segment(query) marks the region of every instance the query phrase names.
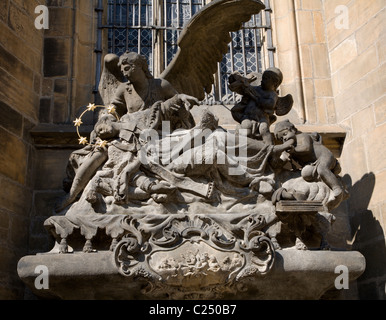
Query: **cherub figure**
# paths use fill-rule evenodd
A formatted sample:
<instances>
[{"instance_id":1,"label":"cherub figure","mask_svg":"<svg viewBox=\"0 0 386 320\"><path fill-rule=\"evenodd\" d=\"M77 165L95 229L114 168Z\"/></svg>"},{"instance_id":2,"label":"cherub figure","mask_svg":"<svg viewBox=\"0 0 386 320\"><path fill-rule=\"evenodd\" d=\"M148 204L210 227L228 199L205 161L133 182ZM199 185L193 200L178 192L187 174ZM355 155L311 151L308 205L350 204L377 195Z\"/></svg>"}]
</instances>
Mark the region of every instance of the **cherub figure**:
<instances>
[{"instance_id":1,"label":"cherub figure","mask_svg":"<svg viewBox=\"0 0 386 320\"><path fill-rule=\"evenodd\" d=\"M290 94L282 98L277 95L277 90L282 82L283 78L281 71L277 68L269 68L263 73L260 86L254 86L251 84L257 80L257 76L253 74L244 77L238 72L232 74L229 78L229 88L233 91L243 96L242 100L232 108L231 112L234 119L240 123L240 129L246 129L248 137L261 139L267 144L273 145L273 139L269 127L276 119L275 114L279 116L287 114L293 106L293 99Z\"/></svg>"},{"instance_id":2,"label":"cherub figure","mask_svg":"<svg viewBox=\"0 0 386 320\"><path fill-rule=\"evenodd\" d=\"M304 180L309 181L315 181L319 178L332 190L334 197L338 200L340 200L347 196L346 191L339 179L337 175L339 174L341 169L338 162L329 149L322 144L321 137L317 134L310 134L299 132L295 126L288 120L286 120L276 124L274 131L275 137L283 142L281 146L282 150L286 150L290 155L290 157L301 165L302 169L301 173Z\"/></svg>"}]
</instances>

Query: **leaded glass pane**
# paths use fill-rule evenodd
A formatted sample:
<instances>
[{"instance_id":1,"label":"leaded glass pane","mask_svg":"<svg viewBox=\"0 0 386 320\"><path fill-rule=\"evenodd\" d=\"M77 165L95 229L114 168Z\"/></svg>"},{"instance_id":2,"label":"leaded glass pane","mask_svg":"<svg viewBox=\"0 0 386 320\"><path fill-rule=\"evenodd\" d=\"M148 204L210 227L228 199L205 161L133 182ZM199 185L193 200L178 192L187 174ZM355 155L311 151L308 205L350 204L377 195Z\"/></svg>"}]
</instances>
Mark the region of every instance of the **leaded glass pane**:
<instances>
[{"instance_id":1,"label":"leaded glass pane","mask_svg":"<svg viewBox=\"0 0 386 320\"><path fill-rule=\"evenodd\" d=\"M164 57L164 68L171 62L178 49L177 43L179 35L183 28L184 24L208 2L207 0L166 0L160 1L160 11L163 17L158 17L159 21L163 21L161 26L158 21L156 29L153 23L153 0L107 0L108 5L107 12L108 19L107 26L102 27L107 29L109 51L120 55L127 50L137 52L147 57L151 71L153 64L154 49L159 45ZM249 22L245 23L243 29L231 34L233 40L229 46L229 51L219 65L219 69L217 77L218 81L214 86L213 93L207 96L213 101L215 99L228 102L235 98L233 93L229 92L227 85L228 77L232 72L237 71L242 73L261 72L262 65L261 54L261 34L262 22L261 15L255 15ZM160 32L163 34L163 41L158 41Z\"/></svg>"}]
</instances>

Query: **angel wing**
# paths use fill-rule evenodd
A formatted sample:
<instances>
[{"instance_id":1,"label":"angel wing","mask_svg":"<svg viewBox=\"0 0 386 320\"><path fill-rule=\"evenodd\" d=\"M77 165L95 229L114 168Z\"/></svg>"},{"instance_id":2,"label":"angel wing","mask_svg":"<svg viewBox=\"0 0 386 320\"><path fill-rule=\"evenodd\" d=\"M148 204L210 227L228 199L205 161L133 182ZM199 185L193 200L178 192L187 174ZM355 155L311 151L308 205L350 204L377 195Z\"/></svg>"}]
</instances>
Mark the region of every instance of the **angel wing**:
<instances>
[{"instance_id":1,"label":"angel wing","mask_svg":"<svg viewBox=\"0 0 386 320\"><path fill-rule=\"evenodd\" d=\"M205 99L205 92L210 94L214 80L214 75L217 70L217 63L222 61L223 57L228 51L228 44L231 40L230 32L236 31L241 29L243 23L249 21L252 15L257 14L266 7L260 0L214 0L194 15L184 28L180 35L178 42L179 47L176 55L160 77L169 81L175 88L179 92L193 96L200 100Z\"/></svg>"},{"instance_id":2,"label":"angel wing","mask_svg":"<svg viewBox=\"0 0 386 320\"><path fill-rule=\"evenodd\" d=\"M116 90L120 84L124 82L124 77L119 67L118 68L119 57L115 54L107 54L104 58L104 64L102 73L98 89L102 99L104 105L109 105L113 98Z\"/></svg>"},{"instance_id":3,"label":"angel wing","mask_svg":"<svg viewBox=\"0 0 386 320\"><path fill-rule=\"evenodd\" d=\"M283 97L279 97L275 107L275 114L279 116L283 116L289 113L289 112L292 108L294 102L293 98L291 94L287 94L287 95Z\"/></svg>"}]
</instances>

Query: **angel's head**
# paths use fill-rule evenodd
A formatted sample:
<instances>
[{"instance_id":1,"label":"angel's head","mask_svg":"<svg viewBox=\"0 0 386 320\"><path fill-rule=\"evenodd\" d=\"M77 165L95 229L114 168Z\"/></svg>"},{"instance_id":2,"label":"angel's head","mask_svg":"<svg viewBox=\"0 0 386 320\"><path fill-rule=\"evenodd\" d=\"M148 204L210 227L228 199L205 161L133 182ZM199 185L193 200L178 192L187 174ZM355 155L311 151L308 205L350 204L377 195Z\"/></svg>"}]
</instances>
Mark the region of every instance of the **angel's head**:
<instances>
[{"instance_id":1,"label":"angel's head","mask_svg":"<svg viewBox=\"0 0 386 320\"><path fill-rule=\"evenodd\" d=\"M101 138L102 139L110 139L116 137L119 133L119 126L118 126L116 117L109 113L105 111L101 111L99 115L98 120L94 127L94 129L96 136Z\"/></svg>"},{"instance_id":2,"label":"angel's head","mask_svg":"<svg viewBox=\"0 0 386 320\"><path fill-rule=\"evenodd\" d=\"M133 80L138 73L142 71L146 78L152 79L153 77L149 70L147 60L145 57L137 53L133 52L126 51L125 53L120 56L118 64L124 76L129 80Z\"/></svg>"},{"instance_id":3,"label":"angel's head","mask_svg":"<svg viewBox=\"0 0 386 320\"><path fill-rule=\"evenodd\" d=\"M261 85L264 90L269 90L276 91L282 82L283 80L283 75L279 68L272 67L267 69L263 72L262 78Z\"/></svg>"},{"instance_id":4,"label":"angel's head","mask_svg":"<svg viewBox=\"0 0 386 320\"><path fill-rule=\"evenodd\" d=\"M298 132L297 128L287 119L286 120L279 122L275 125L274 132L275 138L284 142L294 138L294 137Z\"/></svg>"}]
</instances>

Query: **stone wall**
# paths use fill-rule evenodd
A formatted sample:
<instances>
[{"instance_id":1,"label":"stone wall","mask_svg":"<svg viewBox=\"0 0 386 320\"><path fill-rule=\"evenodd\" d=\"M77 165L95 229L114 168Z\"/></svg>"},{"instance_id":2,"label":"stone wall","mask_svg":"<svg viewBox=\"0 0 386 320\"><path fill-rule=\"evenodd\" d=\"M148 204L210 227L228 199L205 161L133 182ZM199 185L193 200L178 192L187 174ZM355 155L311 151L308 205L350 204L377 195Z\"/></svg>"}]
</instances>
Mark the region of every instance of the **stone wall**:
<instances>
[{"instance_id":1,"label":"stone wall","mask_svg":"<svg viewBox=\"0 0 386 320\"><path fill-rule=\"evenodd\" d=\"M39 125L31 129L31 135L37 149L36 156L38 160L35 169L36 174L31 221L30 248L30 253L49 251L53 245L53 240L43 227L44 219L54 214L54 204L64 194L62 182L65 177L67 161L71 152L79 148L77 137L73 121L83 107L94 101L94 85L96 58L95 50L96 22L96 1L72 0L48 0L47 5L49 10L50 20L49 29L45 31L44 38L43 66L42 85L40 98ZM81 126L83 130L87 126Z\"/></svg>"},{"instance_id":2,"label":"stone wall","mask_svg":"<svg viewBox=\"0 0 386 320\"><path fill-rule=\"evenodd\" d=\"M50 28L45 31L44 46L43 84L40 105L40 123L70 123L79 107L86 105L93 100L93 78L95 63L95 55L93 51L95 47L95 36L96 30L94 22L94 1L69 1L47 0L50 17Z\"/></svg>"},{"instance_id":3,"label":"stone wall","mask_svg":"<svg viewBox=\"0 0 386 320\"><path fill-rule=\"evenodd\" d=\"M317 128L319 132L329 132L337 137L341 131L345 133L337 154L342 166L342 175L350 190L351 197L336 210L337 219L331 241L335 246L358 250L365 255L367 262L366 273L358 280L358 299L385 299L386 260L385 237L386 220L385 201L385 171L386 167L385 146L386 94L385 67L385 2L381 0L369 1L351 0L273 0L272 4L274 15L274 32L277 49L277 66L282 69L285 79L281 89L283 94L290 93L294 95L295 107L290 115L290 119L304 128Z\"/></svg>"},{"instance_id":4,"label":"stone wall","mask_svg":"<svg viewBox=\"0 0 386 320\"><path fill-rule=\"evenodd\" d=\"M23 299L25 289L16 272L16 266L19 259L26 254L47 251L52 248L53 240L43 227L44 220L51 215L56 200L62 193L62 183L69 154L78 147L72 121L79 109L93 100L95 57L95 1L73 0L9 0L0 2L0 67L1 71L0 110L2 115L0 121L0 183L2 192L0 196L0 299ZM35 19L40 15L34 12L37 5L47 5L49 14L49 29L35 29Z\"/></svg>"},{"instance_id":5,"label":"stone wall","mask_svg":"<svg viewBox=\"0 0 386 320\"><path fill-rule=\"evenodd\" d=\"M346 140L342 152L341 160L344 178L350 187L351 197L347 203L351 233L348 240L354 250L358 250L365 256L367 263L366 271L358 280L359 299L386 299L386 252L385 241L386 219L386 200L385 196L386 184L386 63L386 3L381 0L368 1L324 0L323 5L328 54L331 73L332 92L335 102L337 123L348 128Z\"/></svg>"},{"instance_id":6,"label":"stone wall","mask_svg":"<svg viewBox=\"0 0 386 320\"><path fill-rule=\"evenodd\" d=\"M43 30L39 30L34 27L35 16L34 11L36 6L46 1L40 0L23 1L19 0L0 1L0 115L0 187L1 191L0 196L0 299L22 299L24 295L24 287L17 274L16 269L18 260L28 252L30 221L30 214L32 210L34 182L35 178L33 169L37 154L29 134L30 129L38 123L40 86L42 79Z\"/></svg>"}]
</instances>

